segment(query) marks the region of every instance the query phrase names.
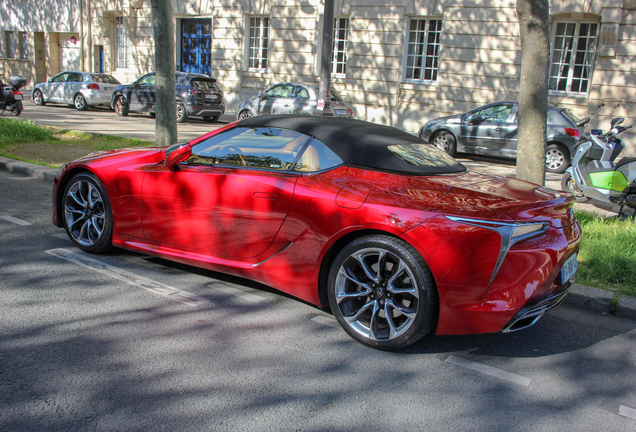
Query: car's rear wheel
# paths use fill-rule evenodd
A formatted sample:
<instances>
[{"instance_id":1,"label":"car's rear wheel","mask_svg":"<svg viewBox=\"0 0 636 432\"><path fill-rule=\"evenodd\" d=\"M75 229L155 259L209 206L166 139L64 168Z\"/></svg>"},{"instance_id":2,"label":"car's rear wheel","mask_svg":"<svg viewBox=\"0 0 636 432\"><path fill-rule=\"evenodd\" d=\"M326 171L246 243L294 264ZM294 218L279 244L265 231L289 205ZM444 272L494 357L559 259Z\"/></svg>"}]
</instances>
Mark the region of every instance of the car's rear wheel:
<instances>
[{"instance_id":1,"label":"car's rear wheel","mask_svg":"<svg viewBox=\"0 0 636 432\"><path fill-rule=\"evenodd\" d=\"M43 96L42 92L40 90L36 90L33 94L33 100L35 104L40 106L44 106L46 103Z\"/></svg>"},{"instance_id":2,"label":"car's rear wheel","mask_svg":"<svg viewBox=\"0 0 636 432\"><path fill-rule=\"evenodd\" d=\"M240 120L248 119L253 117L250 111L248 110L244 110L240 112L238 118Z\"/></svg>"},{"instance_id":3,"label":"car's rear wheel","mask_svg":"<svg viewBox=\"0 0 636 432\"><path fill-rule=\"evenodd\" d=\"M401 240L386 235L373 235L359 238L351 242L338 254L330 269L328 285L328 294L331 310L340 324L349 335L359 342L370 347L383 350L397 350L411 344L430 332L436 322L438 305L437 292L428 266L416 250Z\"/></svg>"},{"instance_id":4,"label":"car's rear wheel","mask_svg":"<svg viewBox=\"0 0 636 432\"><path fill-rule=\"evenodd\" d=\"M219 119L219 115L207 115L202 117L205 122L211 123L215 122Z\"/></svg>"},{"instance_id":5,"label":"car's rear wheel","mask_svg":"<svg viewBox=\"0 0 636 432\"><path fill-rule=\"evenodd\" d=\"M114 108L117 115L122 116L127 116L129 112L129 107L125 97L123 96L118 96L116 100L115 101Z\"/></svg>"},{"instance_id":6,"label":"car's rear wheel","mask_svg":"<svg viewBox=\"0 0 636 432\"><path fill-rule=\"evenodd\" d=\"M439 132L432 137L431 143L439 149L452 156L456 151L456 141L454 137L451 133L447 132Z\"/></svg>"},{"instance_id":7,"label":"car's rear wheel","mask_svg":"<svg viewBox=\"0 0 636 432\"><path fill-rule=\"evenodd\" d=\"M84 111L88 109L88 106L84 97L81 93L79 93L75 95L74 100L74 105L77 110Z\"/></svg>"},{"instance_id":8,"label":"car's rear wheel","mask_svg":"<svg viewBox=\"0 0 636 432\"><path fill-rule=\"evenodd\" d=\"M65 189L62 201L64 216L64 222L67 233L75 245L83 251L91 253L101 253L109 250L112 246L113 223L111 207L105 189L99 180L93 174L81 173L72 178Z\"/></svg>"},{"instance_id":9,"label":"car's rear wheel","mask_svg":"<svg viewBox=\"0 0 636 432\"><path fill-rule=\"evenodd\" d=\"M547 146L546 151L546 171L552 173L563 173L567 168L570 164L570 157L569 152L566 147L560 144L551 143Z\"/></svg>"},{"instance_id":10,"label":"car's rear wheel","mask_svg":"<svg viewBox=\"0 0 636 432\"><path fill-rule=\"evenodd\" d=\"M186 121L187 119L187 115L185 105L182 103L178 102L176 105L176 119L177 123L182 123Z\"/></svg>"}]
</instances>

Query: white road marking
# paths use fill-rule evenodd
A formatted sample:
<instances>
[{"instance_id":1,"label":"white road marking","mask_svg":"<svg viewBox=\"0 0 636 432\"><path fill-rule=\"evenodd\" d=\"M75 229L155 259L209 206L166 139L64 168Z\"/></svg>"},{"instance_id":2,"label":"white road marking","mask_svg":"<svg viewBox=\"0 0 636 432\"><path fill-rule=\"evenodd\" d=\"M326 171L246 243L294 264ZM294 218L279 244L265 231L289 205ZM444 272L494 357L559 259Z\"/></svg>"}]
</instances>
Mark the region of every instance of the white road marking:
<instances>
[{"instance_id":1,"label":"white road marking","mask_svg":"<svg viewBox=\"0 0 636 432\"><path fill-rule=\"evenodd\" d=\"M26 226L33 225L30 223L25 221L11 216L6 215L4 216L0 216L0 219L6 220L6 221L22 226Z\"/></svg>"},{"instance_id":2,"label":"white road marking","mask_svg":"<svg viewBox=\"0 0 636 432\"><path fill-rule=\"evenodd\" d=\"M445 361L452 364L466 368L492 376L512 382L519 385L528 386L532 380L529 378L499 369L479 363L475 362L459 357L451 355Z\"/></svg>"},{"instance_id":3,"label":"white road marking","mask_svg":"<svg viewBox=\"0 0 636 432\"><path fill-rule=\"evenodd\" d=\"M213 284L208 284L208 286L219 291L241 298L245 300L258 303L259 302L266 300L266 298L260 296L245 292L239 289L234 288L220 283L211 283Z\"/></svg>"},{"instance_id":4,"label":"white road marking","mask_svg":"<svg viewBox=\"0 0 636 432\"><path fill-rule=\"evenodd\" d=\"M33 180L38 179L35 177L23 177L11 176L6 177L11 180Z\"/></svg>"},{"instance_id":5,"label":"white road marking","mask_svg":"<svg viewBox=\"0 0 636 432\"><path fill-rule=\"evenodd\" d=\"M151 292L173 300L181 302L189 306L194 307L210 302L208 299L174 288L110 265L94 259L80 253L61 248L44 251L51 255L85 267L119 280L144 289Z\"/></svg>"},{"instance_id":6,"label":"white road marking","mask_svg":"<svg viewBox=\"0 0 636 432\"><path fill-rule=\"evenodd\" d=\"M313 321L319 324L325 325L336 328L340 328L340 326L336 319L327 317L325 316L319 315L312 318L311 317L311 321Z\"/></svg>"},{"instance_id":7,"label":"white road marking","mask_svg":"<svg viewBox=\"0 0 636 432\"><path fill-rule=\"evenodd\" d=\"M636 409L621 405L620 405L618 413L619 415L627 417L636 420Z\"/></svg>"}]
</instances>

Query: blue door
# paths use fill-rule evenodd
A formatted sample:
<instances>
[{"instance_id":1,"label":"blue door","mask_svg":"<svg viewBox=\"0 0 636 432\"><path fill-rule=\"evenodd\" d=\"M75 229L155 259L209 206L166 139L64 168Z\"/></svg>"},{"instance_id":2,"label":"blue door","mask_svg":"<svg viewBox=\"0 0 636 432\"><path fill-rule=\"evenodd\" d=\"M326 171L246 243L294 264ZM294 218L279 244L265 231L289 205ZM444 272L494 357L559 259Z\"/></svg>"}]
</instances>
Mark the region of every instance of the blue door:
<instances>
[{"instance_id":1,"label":"blue door","mask_svg":"<svg viewBox=\"0 0 636 432\"><path fill-rule=\"evenodd\" d=\"M212 28L210 19L182 19L182 25L181 70L185 72L194 73L201 73L211 75L211 56Z\"/></svg>"}]
</instances>

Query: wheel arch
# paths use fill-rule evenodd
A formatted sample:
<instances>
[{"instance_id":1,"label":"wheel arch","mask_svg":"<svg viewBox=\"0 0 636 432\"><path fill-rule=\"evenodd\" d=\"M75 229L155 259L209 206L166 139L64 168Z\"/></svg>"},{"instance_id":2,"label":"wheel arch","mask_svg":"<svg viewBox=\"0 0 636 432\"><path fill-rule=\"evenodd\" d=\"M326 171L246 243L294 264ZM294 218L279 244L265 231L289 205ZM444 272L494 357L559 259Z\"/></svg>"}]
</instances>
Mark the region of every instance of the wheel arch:
<instances>
[{"instance_id":1,"label":"wheel arch","mask_svg":"<svg viewBox=\"0 0 636 432\"><path fill-rule=\"evenodd\" d=\"M63 206L63 198L66 187L72 178L76 175L82 173L86 173L96 175L94 172L85 167L80 166L72 168L65 172L63 176L59 181L58 186L56 193L55 200L56 206L55 204L56 219L58 222L60 227L64 226L63 217L64 219Z\"/></svg>"}]
</instances>

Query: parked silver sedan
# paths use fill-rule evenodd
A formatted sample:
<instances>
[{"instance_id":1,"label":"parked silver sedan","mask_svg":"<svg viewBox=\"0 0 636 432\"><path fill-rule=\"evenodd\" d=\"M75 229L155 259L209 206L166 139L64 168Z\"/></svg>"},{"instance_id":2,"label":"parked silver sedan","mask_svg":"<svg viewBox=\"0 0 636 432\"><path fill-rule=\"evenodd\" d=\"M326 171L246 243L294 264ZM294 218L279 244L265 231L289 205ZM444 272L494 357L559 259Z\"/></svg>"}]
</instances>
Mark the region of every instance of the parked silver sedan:
<instances>
[{"instance_id":1,"label":"parked silver sedan","mask_svg":"<svg viewBox=\"0 0 636 432\"><path fill-rule=\"evenodd\" d=\"M296 83L278 83L269 87L258 95L243 102L237 111L237 119L241 120L247 118L264 115L301 114L312 115L317 107L319 94L318 87L312 85ZM335 116L344 117L353 117L353 113L338 92L332 88L331 91L331 106Z\"/></svg>"},{"instance_id":2,"label":"parked silver sedan","mask_svg":"<svg viewBox=\"0 0 636 432\"><path fill-rule=\"evenodd\" d=\"M46 82L34 85L32 95L33 102L38 105L43 105L50 103L72 104L79 110L86 110L90 106L110 106L111 98L113 92L117 86L122 85L119 81L111 75L99 73L91 73L72 71L64 71L51 78Z\"/></svg>"}]
</instances>

